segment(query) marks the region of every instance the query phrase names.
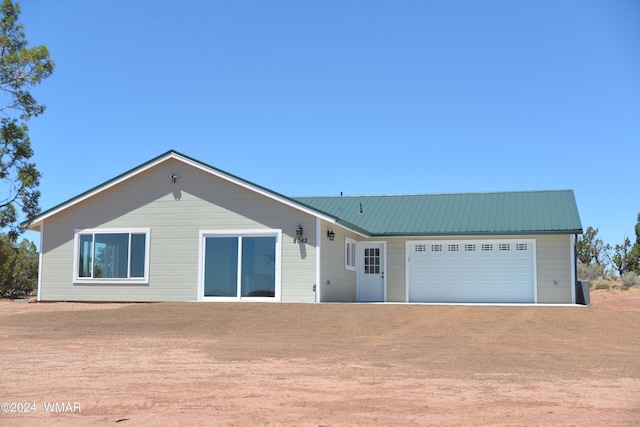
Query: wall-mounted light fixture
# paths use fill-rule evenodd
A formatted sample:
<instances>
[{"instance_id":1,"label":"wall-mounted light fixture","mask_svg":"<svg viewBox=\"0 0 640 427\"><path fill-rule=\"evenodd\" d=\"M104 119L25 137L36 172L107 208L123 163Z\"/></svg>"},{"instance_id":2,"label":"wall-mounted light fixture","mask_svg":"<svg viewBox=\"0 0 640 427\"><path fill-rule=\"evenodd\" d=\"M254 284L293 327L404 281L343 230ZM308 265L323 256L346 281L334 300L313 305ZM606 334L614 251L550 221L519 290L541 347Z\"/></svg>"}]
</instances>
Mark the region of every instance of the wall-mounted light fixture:
<instances>
[{"instance_id":1,"label":"wall-mounted light fixture","mask_svg":"<svg viewBox=\"0 0 640 427\"><path fill-rule=\"evenodd\" d=\"M296 236L297 238L301 238L303 234L303 229L299 224L296 230Z\"/></svg>"},{"instance_id":2,"label":"wall-mounted light fixture","mask_svg":"<svg viewBox=\"0 0 640 427\"><path fill-rule=\"evenodd\" d=\"M333 241L335 238L335 232L331 229L327 231L327 234L328 240Z\"/></svg>"},{"instance_id":3,"label":"wall-mounted light fixture","mask_svg":"<svg viewBox=\"0 0 640 427\"><path fill-rule=\"evenodd\" d=\"M170 180L171 178L172 183L176 183L178 179L178 174L174 173L170 175Z\"/></svg>"}]
</instances>

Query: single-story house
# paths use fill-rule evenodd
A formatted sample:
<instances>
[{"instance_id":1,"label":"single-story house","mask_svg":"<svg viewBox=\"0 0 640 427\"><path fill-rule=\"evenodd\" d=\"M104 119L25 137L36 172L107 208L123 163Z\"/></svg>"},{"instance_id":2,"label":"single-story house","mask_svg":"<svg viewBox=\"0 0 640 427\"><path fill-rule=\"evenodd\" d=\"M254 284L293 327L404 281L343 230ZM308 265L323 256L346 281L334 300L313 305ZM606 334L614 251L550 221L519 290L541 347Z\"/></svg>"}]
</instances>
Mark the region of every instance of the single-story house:
<instances>
[{"instance_id":1,"label":"single-story house","mask_svg":"<svg viewBox=\"0 0 640 427\"><path fill-rule=\"evenodd\" d=\"M583 230L572 190L452 194L313 197L288 197L177 152L169 151L41 214L28 225L30 230L40 231L40 264L37 299L41 301L207 301L240 300L322 302L564 303L576 303L576 238Z\"/></svg>"}]
</instances>

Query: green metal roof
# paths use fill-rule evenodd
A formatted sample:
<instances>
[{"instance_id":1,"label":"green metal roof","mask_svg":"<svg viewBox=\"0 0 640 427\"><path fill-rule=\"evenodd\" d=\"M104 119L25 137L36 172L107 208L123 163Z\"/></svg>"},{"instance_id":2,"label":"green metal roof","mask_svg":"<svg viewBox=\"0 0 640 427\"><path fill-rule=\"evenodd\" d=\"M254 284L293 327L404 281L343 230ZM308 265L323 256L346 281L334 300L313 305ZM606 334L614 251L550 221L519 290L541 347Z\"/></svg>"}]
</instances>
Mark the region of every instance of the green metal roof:
<instances>
[{"instance_id":1,"label":"green metal roof","mask_svg":"<svg viewBox=\"0 0 640 427\"><path fill-rule=\"evenodd\" d=\"M293 199L323 213L339 218L337 222L372 236L469 235L509 234L582 234L582 228L573 191L569 190L553 191L444 194L424 195L342 196L338 197L297 197Z\"/></svg>"}]
</instances>

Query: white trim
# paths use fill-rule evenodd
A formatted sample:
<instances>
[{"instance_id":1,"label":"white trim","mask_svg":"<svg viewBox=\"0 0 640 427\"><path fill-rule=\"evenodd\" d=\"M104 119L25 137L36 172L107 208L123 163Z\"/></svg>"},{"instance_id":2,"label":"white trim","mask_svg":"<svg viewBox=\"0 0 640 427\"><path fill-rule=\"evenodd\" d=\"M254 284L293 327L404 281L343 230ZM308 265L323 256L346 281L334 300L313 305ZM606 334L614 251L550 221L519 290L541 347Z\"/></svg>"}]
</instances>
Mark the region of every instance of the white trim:
<instances>
[{"instance_id":1,"label":"white trim","mask_svg":"<svg viewBox=\"0 0 640 427\"><path fill-rule=\"evenodd\" d=\"M577 304L576 285L577 287L576 268L576 255L575 250L576 246L575 235L570 235L570 252L571 270L570 275L571 279L571 296L573 304Z\"/></svg>"},{"instance_id":2,"label":"white trim","mask_svg":"<svg viewBox=\"0 0 640 427\"><path fill-rule=\"evenodd\" d=\"M103 184L83 196L63 204L51 211L38 218L28 226L30 230L38 228L40 223L44 222L48 218L59 213L100 193L169 160L173 159L181 162L237 185L308 214L343 227L348 228L336 222L336 218L331 217L321 214L314 210L303 206L291 200L272 192L262 188L226 174L221 171L213 169L195 161L182 156L174 152L170 152L165 155L141 167L136 168L117 179Z\"/></svg>"},{"instance_id":3,"label":"white trim","mask_svg":"<svg viewBox=\"0 0 640 427\"><path fill-rule=\"evenodd\" d=\"M320 218L316 218L316 280L315 290L316 288L315 302L321 302L321 266L321 222Z\"/></svg>"},{"instance_id":4,"label":"white trim","mask_svg":"<svg viewBox=\"0 0 640 427\"><path fill-rule=\"evenodd\" d=\"M534 303L538 303L538 293L537 270L537 240L535 239L531 239L532 244L533 248L533 256L532 261L533 265L532 266L533 274L532 281L533 279L534 297Z\"/></svg>"},{"instance_id":5,"label":"white trim","mask_svg":"<svg viewBox=\"0 0 640 427\"><path fill-rule=\"evenodd\" d=\"M410 277L410 263L411 257L410 252L411 254L410 245L416 241L407 240L405 243L405 303L409 303Z\"/></svg>"},{"instance_id":6,"label":"white trim","mask_svg":"<svg viewBox=\"0 0 640 427\"><path fill-rule=\"evenodd\" d=\"M360 303L360 288L361 264L363 261L359 254L362 246L377 245L382 245L382 256L383 260L381 265L383 278L383 302L387 302L387 276L388 278L387 269L387 241L365 241L363 242L357 242L356 249L357 254L356 261L356 301Z\"/></svg>"},{"instance_id":7,"label":"white trim","mask_svg":"<svg viewBox=\"0 0 640 427\"><path fill-rule=\"evenodd\" d=\"M37 301L40 302L41 300L42 281L43 263L43 258L44 228L44 222L42 222L39 227L40 235L40 240L39 263L38 268L37 291Z\"/></svg>"},{"instance_id":8,"label":"white trim","mask_svg":"<svg viewBox=\"0 0 640 427\"><path fill-rule=\"evenodd\" d=\"M351 271L357 271L357 242L353 239L345 236L345 242L344 246L345 254L344 260L345 264L345 269ZM353 245L353 265L349 265L348 262L349 257L348 254L351 245Z\"/></svg>"},{"instance_id":9,"label":"white trim","mask_svg":"<svg viewBox=\"0 0 640 427\"><path fill-rule=\"evenodd\" d=\"M86 285L149 285L150 265L149 259L150 257L151 235L151 229L148 227L131 227L129 228L100 228L76 229L74 233L73 266L73 284ZM117 278L113 279L105 278L83 278L78 276L79 246L79 236L83 234L119 234L145 234L145 254L144 277L140 278ZM131 243L129 238L129 248Z\"/></svg>"},{"instance_id":10,"label":"white trim","mask_svg":"<svg viewBox=\"0 0 640 427\"><path fill-rule=\"evenodd\" d=\"M267 301L280 302L282 292L281 283L282 243L282 238L283 234L281 229L250 229L244 230L199 230L198 279L198 290L197 301ZM238 293L236 297L208 297L204 296L204 252L205 248L204 243L206 237L252 237L255 236L276 236L275 251L275 293L274 297L242 297L240 285L237 289ZM241 280L241 259L239 259L238 266L238 280ZM238 250L240 255L242 252L242 239L239 239Z\"/></svg>"}]
</instances>

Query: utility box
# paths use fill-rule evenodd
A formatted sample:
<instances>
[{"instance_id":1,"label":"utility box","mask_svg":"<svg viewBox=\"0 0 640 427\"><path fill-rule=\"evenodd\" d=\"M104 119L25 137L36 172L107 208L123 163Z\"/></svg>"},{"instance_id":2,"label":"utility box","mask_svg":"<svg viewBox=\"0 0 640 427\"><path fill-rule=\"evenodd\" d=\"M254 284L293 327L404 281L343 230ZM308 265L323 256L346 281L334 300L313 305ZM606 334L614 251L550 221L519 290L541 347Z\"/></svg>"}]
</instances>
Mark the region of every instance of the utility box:
<instances>
[{"instance_id":1,"label":"utility box","mask_svg":"<svg viewBox=\"0 0 640 427\"><path fill-rule=\"evenodd\" d=\"M590 305L590 283L587 281L577 281L576 286L576 303L583 305Z\"/></svg>"}]
</instances>

